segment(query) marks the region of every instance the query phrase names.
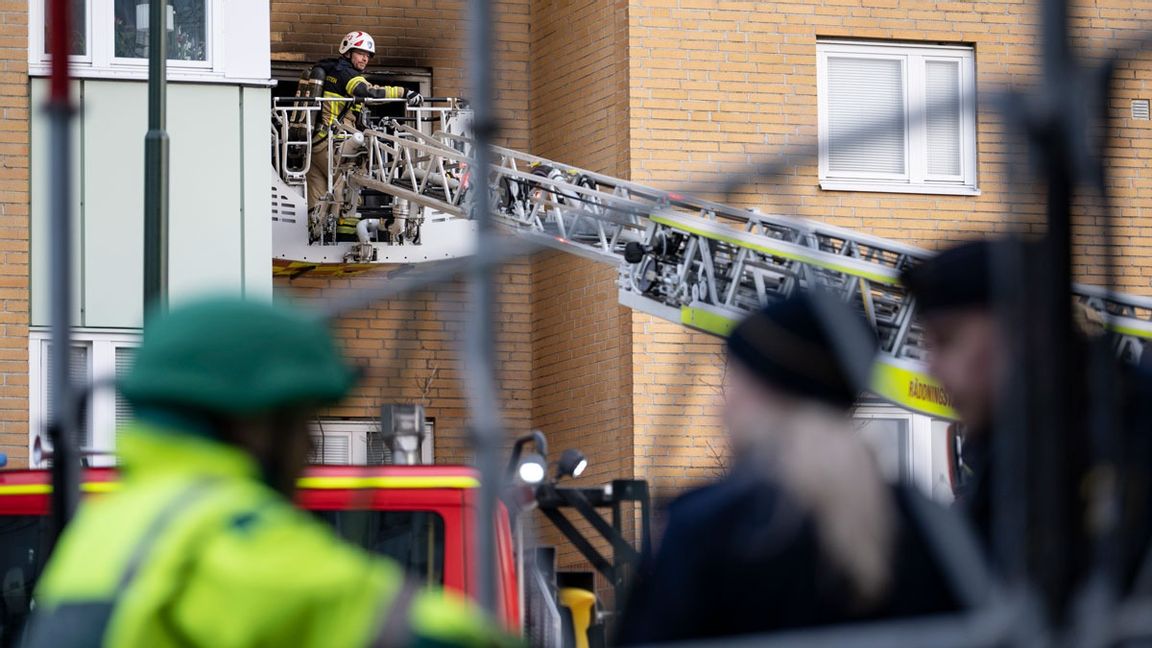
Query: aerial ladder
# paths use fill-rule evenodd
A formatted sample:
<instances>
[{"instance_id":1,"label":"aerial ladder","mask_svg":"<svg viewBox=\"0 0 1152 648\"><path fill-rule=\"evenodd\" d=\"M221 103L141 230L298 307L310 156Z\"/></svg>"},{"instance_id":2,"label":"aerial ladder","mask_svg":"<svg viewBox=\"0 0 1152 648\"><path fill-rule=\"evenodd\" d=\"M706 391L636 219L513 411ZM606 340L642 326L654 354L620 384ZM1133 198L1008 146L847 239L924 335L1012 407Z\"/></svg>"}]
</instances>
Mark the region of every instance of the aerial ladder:
<instances>
[{"instance_id":1,"label":"aerial ladder","mask_svg":"<svg viewBox=\"0 0 1152 648\"><path fill-rule=\"evenodd\" d=\"M928 250L807 219L765 214L616 178L506 148L493 147L493 167L483 188L491 193L492 217L513 233L557 249L619 268L619 302L630 308L713 335L725 335L744 315L800 289L820 289L858 307L877 332L882 350L869 387L878 396L905 408L940 418L954 418L947 393L925 373L923 333L916 316L916 303L900 283L900 273L931 255ZM409 263L470 253L473 240L467 200L479 183L470 169L469 111L460 100L445 100L444 105L410 109L406 120L390 120L340 135L341 145L328 147L346 155L329 184L384 194L403 208L398 212L423 228L417 238L385 243L362 236L358 242L341 246L308 244L299 225L294 232L282 227L274 241L281 263L359 268L379 263ZM1117 353L1131 361L1139 361L1152 334L1152 299L1079 285L1074 288L1075 300L1116 333ZM306 223L309 215L281 162L274 177L274 227L277 215ZM354 210L355 192L345 191L345 197L331 200L337 209ZM275 107L286 124L298 110L315 108L286 104ZM283 129L275 137L284 160L289 146ZM294 249L279 245L284 236L297 236ZM380 232L383 224L359 227L361 232ZM332 248L326 255L315 249Z\"/></svg>"}]
</instances>

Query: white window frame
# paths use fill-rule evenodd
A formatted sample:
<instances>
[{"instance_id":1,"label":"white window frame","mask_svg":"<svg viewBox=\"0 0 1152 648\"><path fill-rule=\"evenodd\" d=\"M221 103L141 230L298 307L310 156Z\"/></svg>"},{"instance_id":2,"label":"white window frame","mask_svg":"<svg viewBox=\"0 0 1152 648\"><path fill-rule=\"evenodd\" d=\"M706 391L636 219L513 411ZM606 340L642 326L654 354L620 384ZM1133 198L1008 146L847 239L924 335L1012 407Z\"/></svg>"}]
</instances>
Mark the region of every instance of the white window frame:
<instances>
[{"instance_id":1,"label":"white window frame","mask_svg":"<svg viewBox=\"0 0 1152 648\"><path fill-rule=\"evenodd\" d=\"M347 436L350 440L350 465L367 465L368 434L379 429L381 424L379 419L334 419L322 418L312 422L310 433L319 442L318 437L322 434L336 436ZM432 464L434 460L434 419L426 419L420 460L422 464ZM316 464L320 465L342 465L340 464Z\"/></svg>"},{"instance_id":2,"label":"white window frame","mask_svg":"<svg viewBox=\"0 0 1152 648\"><path fill-rule=\"evenodd\" d=\"M72 331L73 347L85 347L88 351L88 382L115 378L115 355L118 348L139 346L140 332L132 329L77 329ZM31 458L36 438L45 430L48 420L47 401L48 348L50 337L48 330L43 328L32 328L29 333L29 454ZM88 424L92 434L91 445L85 449L105 453L89 457L89 464L96 466L115 465L114 451L116 436L116 395L111 389L100 389L93 394L90 403ZM47 447L46 437L41 443Z\"/></svg>"},{"instance_id":3,"label":"white window frame","mask_svg":"<svg viewBox=\"0 0 1152 648\"><path fill-rule=\"evenodd\" d=\"M321 419L314 422L311 426L310 432L315 443L320 446L322 437L344 437L349 439L349 456L350 460L348 464L331 464L323 463L315 465L364 465L367 461L367 449L369 433L379 428L379 421L365 420Z\"/></svg>"},{"instance_id":4,"label":"white window frame","mask_svg":"<svg viewBox=\"0 0 1152 648\"><path fill-rule=\"evenodd\" d=\"M820 40L817 44L817 80L819 161L818 170L821 190L958 195L980 195L977 180L977 142L975 106L975 53L973 47L954 45L938 45L832 40ZM840 58L885 59L901 59L904 76L905 152L906 174L867 173L837 173L830 171L828 163L828 117L827 62L830 55ZM927 172L926 126L923 119L917 127L909 127L907 116L924 108L925 85L924 64L931 61L959 62L961 117L960 155L962 172L957 176L933 176Z\"/></svg>"},{"instance_id":5,"label":"white window frame","mask_svg":"<svg viewBox=\"0 0 1152 648\"><path fill-rule=\"evenodd\" d=\"M191 69L212 70L214 61L217 60L215 46L214 17L219 14L217 5L223 0L205 0L205 61L193 61L168 59L167 63L168 69ZM114 29L112 29L113 38L101 40L100 46L107 51L101 51L101 61L108 60L112 66L128 69L139 68L138 72L147 75L148 59L135 57L119 57L115 55ZM114 7L114 0L88 0L101 8L100 24L113 25L115 16ZM170 34L170 39L174 36Z\"/></svg>"},{"instance_id":6,"label":"white window frame","mask_svg":"<svg viewBox=\"0 0 1152 648\"><path fill-rule=\"evenodd\" d=\"M45 6L48 0L29 0L29 65L37 64L47 68L50 64L50 56L44 50L46 25ZM85 27L86 50L84 55L70 55L69 59L74 68L88 66L92 63L93 33L92 0L85 0L87 21Z\"/></svg>"},{"instance_id":7,"label":"white window frame","mask_svg":"<svg viewBox=\"0 0 1152 648\"><path fill-rule=\"evenodd\" d=\"M88 18L87 28L87 52L85 56L73 56L71 73L76 78L127 80L146 80L148 75L148 59L115 57L114 0L85 0ZM207 61L185 61L168 59L167 64L168 79L177 81L243 83L268 85L268 79L249 79L229 77L225 59L228 55L237 56L250 55L246 47L234 48L235 52L226 51L224 40L226 13L224 0L205 0L206 37L205 50ZM29 0L29 76L47 76L50 72L50 57L44 53L45 0Z\"/></svg>"},{"instance_id":8,"label":"white window frame","mask_svg":"<svg viewBox=\"0 0 1152 648\"><path fill-rule=\"evenodd\" d=\"M932 450L932 418L924 415L917 414L893 405L876 404L860 406L853 411L853 418L858 420L887 419L904 420L907 425L907 436L901 471L908 481L922 487L931 486Z\"/></svg>"}]
</instances>

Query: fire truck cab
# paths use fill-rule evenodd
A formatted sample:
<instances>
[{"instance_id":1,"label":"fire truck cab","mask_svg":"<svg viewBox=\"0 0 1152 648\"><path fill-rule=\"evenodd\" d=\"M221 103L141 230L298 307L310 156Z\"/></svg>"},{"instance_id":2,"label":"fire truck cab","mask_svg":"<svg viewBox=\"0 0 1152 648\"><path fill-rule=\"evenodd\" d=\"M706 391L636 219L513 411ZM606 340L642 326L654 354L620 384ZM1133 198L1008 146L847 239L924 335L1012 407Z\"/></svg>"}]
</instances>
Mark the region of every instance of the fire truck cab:
<instances>
[{"instance_id":1,"label":"fire truck cab","mask_svg":"<svg viewBox=\"0 0 1152 648\"><path fill-rule=\"evenodd\" d=\"M347 541L400 562L417 580L432 586L440 586L473 596L477 589L474 572L474 502L479 480L471 467L437 465L312 466L298 482L297 504L330 524ZM33 593L51 546L50 517L50 473L44 470L0 471L0 646L12 645L32 606ZM497 543L497 581L501 620L514 632L523 631L521 596L512 527L507 509L500 505L495 526ZM114 491L118 486L115 468L86 469L82 489L87 497Z\"/></svg>"},{"instance_id":2,"label":"fire truck cab","mask_svg":"<svg viewBox=\"0 0 1152 648\"><path fill-rule=\"evenodd\" d=\"M539 432L518 441L510 468L535 465L542 479L511 479L494 519L498 617L511 632L524 635L532 645L547 648L604 646L607 616L599 609L593 572L558 572L555 549L526 542L529 511L538 510L588 561L614 591L617 606L650 536L648 487L643 480L618 479L599 487L583 488L556 485L559 478L543 478L545 440ZM430 586L449 588L475 599L478 594L475 516L480 480L474 468L451 465L392 464L386 465L314 465L298 480L297 505L326 522L346 541L398 561L417 580ZM50 508L51 478L49 470L0 470L0 648L18 646L17 639L32 608L35 588L52 547ZM98 497L119 488L116 468L86 468L80 488L85 497ZM577 477L588 463L580 452L569 449L559 459L560 470ZM621 533L625 519L641 521L641 547L635 547ZM576 514L598 532L596 542L570 521L567 514ZM525 440L534 440L538 451L520 461L520 449ZM608 520L600 512L611 511Z\"/></svg>"}]
</instances>

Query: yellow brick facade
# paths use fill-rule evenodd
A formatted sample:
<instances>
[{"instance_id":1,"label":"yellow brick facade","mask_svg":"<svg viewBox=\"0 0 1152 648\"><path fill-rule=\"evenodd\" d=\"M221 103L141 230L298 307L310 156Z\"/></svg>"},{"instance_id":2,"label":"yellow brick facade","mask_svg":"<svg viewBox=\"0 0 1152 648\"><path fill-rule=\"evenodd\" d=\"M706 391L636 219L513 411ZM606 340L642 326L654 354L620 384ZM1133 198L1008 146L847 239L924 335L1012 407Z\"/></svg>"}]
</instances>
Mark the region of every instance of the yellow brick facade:
<instances>
[{"instance_id":1,"label":"yellow brick facade","mask_svg":"<svg viewBox=\"0 0 1152 648\"><path fill-rule=\"evenodd\" d=\"M470 460L467 405L463 374L462 351L468 320L468 292L462 284L454 283L437 286L435 292L421 292L375 306L339 319L333 324L350 360L365 370L360 386L340 406L323 413L324 417L372 420L379 416L382 403L417 403L425 406L426 415L435 419L435 454L438 462L464 463ZM506 266L501 272L497 297L498 315L495 330L498 342L495 354L500 371L501 407L510 434L524 434L530 429L532 352L525 342L529 337L531 322L529 264L523 261ZM278 279L275 288L277 299L290 299L307 303L357 291L379 278L382 272L341 279Z\"/></svg>"},{"instance_id":2,"label":"yellow brick facade","mask_svg":"<svg viewBox=\"0 0 1152 648\"><path fill-rule=\"evenodd\" d=\"M0 123L0 453L7 453L11 465L19 466L27 463L28 433L28 342L30 269L29 260L30 198L29 175L29 84L27 74L28 2L5 0L0 3L0 113Z\"/></svg>"},{"instance_id":3,"label":"yellow brick facade","mask_svg":"<svg viewBox=\"0 0 1152 648\"><path fill-rule=\"evenodd\" d=\"M636 0L629 3L629 172L633 180L665 187L709 187L711 181L782 150L815 142L817 131L816 46L818 39L888 40L973 46L979 96L986 100L1008 85L1025 87L1038 81L1035 3L1008 0L951 2L908 0L825 0L764 3L698 0ZM783 169L779 177L758 180L723 200L767 212L807 217L931 248L968 238L1008 230L1012 221L1031 231L1042 218L1042 204L1023 176L1008 171L1021 149L989 104L978 112L977 136L979 197L826 191L819 188L816 160L811 157ZM632 315L635 467L665 493L715 475L715 448L723 448L723 435L711 406L722 371L722 347L719 341L640 314ZM1148 295L1152 245L1146 220L1152 207L1149 167L1152 122L1128 119L1130 99L1149 98L1152 68L1147 62L1121 65L1111 113L1114 134L1109 185L1116 199L1119 284L1127 291ZM1104 0L1074 3L1073 22L1074 45L1095 48L1136 33L1152 2ZM1100 268L1088 230L1092 216L1078 218L1077 271L1086 282L1099 277Z\"/></svg>"}]
</instances>

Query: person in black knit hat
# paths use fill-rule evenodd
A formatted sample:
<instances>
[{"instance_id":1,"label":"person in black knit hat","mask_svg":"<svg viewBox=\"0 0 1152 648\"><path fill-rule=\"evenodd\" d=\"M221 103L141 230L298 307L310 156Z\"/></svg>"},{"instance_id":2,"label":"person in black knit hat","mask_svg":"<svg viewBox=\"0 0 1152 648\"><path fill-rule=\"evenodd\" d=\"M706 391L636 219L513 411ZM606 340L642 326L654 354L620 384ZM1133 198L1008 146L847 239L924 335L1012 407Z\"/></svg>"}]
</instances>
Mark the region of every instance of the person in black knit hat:
<instances>
[{"instance_id":1,"label":"person in black knit hat","mask_svg":"<svg viewBox=\"0 0 1152 648\"><path fill-rule=\"evenodd\" d=\"M657 552L644 560L616 631L619 646L767 632L777 630L943 612L960 608L974 594L952 586L937 554L924 540L915 510L933 516L950 514L906 488L885 484L869 448L853 428L849 413L861 391L876 348L875 335L851 308L829 297L800 294L773 304L746 318L728 337L723 412L733 459L729 474L716 483L686 493L670 504L665 532Z\"/></svg>"},{"instance_id":2,"label":"person in black knit hat","mask_svg":"<svg viewBox=\"0 0 1152 648\"><path fill-rule=\"evenodd\" d=\"M1014 368L1009 361L1013 335L997 308L995 263L998 256L1013 254L1024 260L1039 256L1038 243L1006 239L964 242L903 272L902 282L916 300L918 316L926 338L928 370L948 393L963 426L962 479L957 490L957 506L967 515L993 562L993 450L996 427L995 418ZM1129 586L1148 550L1152 531L1152 482L1147 476L1152 459L1152 377L1146 361L1152 354L1144 353L1144 366L1116 366L1120 458L1115 475L1125 503L1119 521L1121 584ZM1072 467L1074 475L1062 494L1046 494L1066 500L1081 519L1088 520L1086 488L1091 472L1088 430L1089 360L1093 345L1108 345L1100 336L1103 322L1096 312L1076 303L1069 294L1069 309L1080 330L1071 348L1062 351L1070 354L1077 382L1071 391L1080 419L1072 425L1073 437L1062 441L1076 448L1081 461ZM1090 543L1081 539L1075 550L1076 571L1083 572L1089 562Z\"/></svg>"},{"instance_id":3,"label":"person in black knit hat","mask_svg":"<svg viewBox=\"0 0 1152 648\"><path fill-rule=\"evenodd\" d=\"M1010 243L1006 241L971 241L950 248L902 273L902 282L914 298L929 352L927 358L929 372L947 392L964 428L961 479L957 492L957 504L970 518L985 548L990 546L992 533L990 471L990 430L999 395L1004 391L1007 370L1007 338L993 306L991 267L994 255Z\"/></svg>"}]
</instances>

